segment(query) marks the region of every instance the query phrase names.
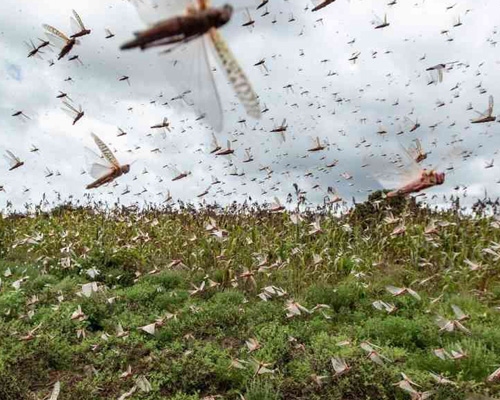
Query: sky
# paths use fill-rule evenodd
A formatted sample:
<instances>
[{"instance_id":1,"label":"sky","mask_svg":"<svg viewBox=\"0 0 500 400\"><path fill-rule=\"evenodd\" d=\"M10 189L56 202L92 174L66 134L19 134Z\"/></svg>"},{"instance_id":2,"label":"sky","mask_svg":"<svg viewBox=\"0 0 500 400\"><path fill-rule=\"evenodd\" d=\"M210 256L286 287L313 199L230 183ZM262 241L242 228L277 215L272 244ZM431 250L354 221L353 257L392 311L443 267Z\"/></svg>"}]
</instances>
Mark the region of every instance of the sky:
<instances>
[{"instance_id":1,"label":"sky","mask_svg":"<svg viewBox=\"0 0 500 400\"><path fill-rule=\"evenodd\" d=\"M494 0L400 0L389 6L389 0L338 0L316 13L310 1L270 0L266 7L256 10L257 0L232 1L235 8L231 21L219 30L258 95L261 109L268 109L258 120L246 115L212 50L208 60L222 104L224 128L215 135L223 148L229 139L235 152L231 157L210 154L213 129L196 109L196 90L213 88L199 73L203 53L178 49L163 55L159 49L121 51L119 47L147 27L132 3L125 1L4 0L0 5L0 66L3 77L0 81L0 153L10 150L26 164L11 172L5 159L0 160L0 209L10 202L18 208L43 199L91 199L126 204L164 201L169 190L174 200L223 204L248 199L271 202L275 196L283 202L295 183L306 192L310 204L321 203L330 185L347 201L366 199L370 191L382 188L375 177L396 167L387 160L418 138L429 155L424 165L446 171L445 184L426 191L428 202L442 202L443 196L460 195L469 203L479 196L499 196L497 150L500 143L497 122L471 125L470 120L487 109L490 94L495 98L500 85ZM70 15L75 8L92 34L82 37L68 56L57 62L57 52L43 50L43 60L27 57L26 41L46 38L42 24L49 24L70 35ZM122 164L133 162L130 172L111 184L88 192L84 187L94 180L86 172L85 146L99 152L89 133L97 134L110 148ZM59 92L67 93L75 106L81 105L86 115L74 125L62 108ZM446 70L442 83L429 85L427 67L457 61ZM167 117L173 129L164 136L150 127ZM181 83L192 87L194 96L183 101L171 100L180 94ZM175 165L178 170L192 172L187 178L172 183L173 173L165 165ZM308 152L317 137L328 146L322 152ZM375 30L372 20L386 16L390 26ZM271 131L286 119L285 141ZM404 117L420 123L421 127L411 134ZM251 28L241 26L248 20L247 9L255 23ZM254 160L245 164L245 148L250 150ZM30 119L10 116L21 109ZM77 54L83 65L67 58ZM105 28L116 36L106 40ZM267 70L255 64L264 59ZM128 134L117 138L119 127ZM158 21L173 15L163 15L158 11ZM213 175L222 183L211 185ZM190 66L181 72L174 65ZM469 154L466 162L456 154ZM144 0L144 6L161 0ZM241 176L230 176L235 167ZM350 180L342 177L343 172L353 176ZM356 62L348 60L359 51ZM325 167L338 159L336 167ZM196 197L209 188L207 196ZM214 0L213 7L225 4ZM128 75L128 82L118 80Z\"/></svg>"}]
</instances>

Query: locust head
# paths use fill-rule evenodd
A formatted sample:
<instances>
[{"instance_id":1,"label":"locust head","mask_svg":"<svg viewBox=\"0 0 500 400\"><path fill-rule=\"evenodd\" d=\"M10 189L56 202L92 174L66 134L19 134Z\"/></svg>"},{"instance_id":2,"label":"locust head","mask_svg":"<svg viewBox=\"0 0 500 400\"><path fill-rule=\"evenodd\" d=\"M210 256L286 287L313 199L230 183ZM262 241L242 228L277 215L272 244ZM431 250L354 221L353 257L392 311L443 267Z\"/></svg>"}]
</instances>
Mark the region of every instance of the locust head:
<instances>
[{"instance_id":1,"label":"locust head","mask_svg":"<svg viewBox=\"0 0 500 400\"><path fill-rule=\"evenodd\" d=\"M223 20L227 22L231 19L234 9L232 5L227 4L222 7L222 11L221 16Z\"/></svg>"},{"instance_id":2,"label":"locust head","mask_svg":"<svg viewBox=\"0 0 500 400\"><path fill-rule=\"evenodd\" d=\"M436 184L439 185L443 184L445 179L445 173L443 172L436 172L434 173L436 180Z\"/></svg>"},{"instance_id":3,"label":"locust head","mask_svg":"<svg viewBox=\"0 0 500 400\"><path fill-rule=\"evenodd\" d=\"M429 170L431 171L424 171L424 180L428 182L432 186L436 185L440 185L444 183L445 177L445 173L441 172L437 172L433 170Z\"/></svg>"}]
</instances>

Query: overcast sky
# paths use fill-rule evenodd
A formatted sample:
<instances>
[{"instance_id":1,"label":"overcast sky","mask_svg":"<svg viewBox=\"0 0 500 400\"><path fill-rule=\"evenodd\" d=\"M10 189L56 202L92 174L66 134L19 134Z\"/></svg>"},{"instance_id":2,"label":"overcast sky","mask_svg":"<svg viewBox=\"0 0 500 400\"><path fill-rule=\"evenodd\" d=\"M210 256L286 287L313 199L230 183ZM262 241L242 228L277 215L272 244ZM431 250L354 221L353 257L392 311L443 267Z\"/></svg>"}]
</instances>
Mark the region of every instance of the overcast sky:
<instances>
[{"instance_id":1,"label":"overcast sky","mask_svg":"<svg viewBox=\"0 0 500 400\"><path fill-rule=\"evenodd\" d=\"M120 46L146 27L132 4L126 1L5 0L0 3L0 52L2 76L0 83L1 153L8 149L24 161L26 165L9 173L7 161L0 159L0 183L7 191L0 194L0 208L10 201L17 205L40 201L43 195L82 198L92 178L85 173L84 146L97 150L89 133L94 132L108 144L122 164L135 161L129 174L118 178L116 187L112 185L91 191L95 199L114 201L118 196L123 204L146 201L161 202L169 189L174 199L198 202L197 196L210 186L212 174L223 183L211 187L204 201L225 203L247 197L269 202L275 196L284 201L294 182L308 192L309 201L320 202L328 186L334 186L343 198L363 200L371 190L381 188L363 165L367 159L399 151L399 144L409 146L416 137L429 152L428 165L440 164L442 170L450 164L440 160L458 149L472 153L467 162L455 159L443 185L428 191L428 197L467 193L469 201L487 191L490 196L499 195L497 156L499 129L497 123L472 125L469 120L477 115L467 107L483 112L487 107L489 94L497 98L500 67L497 46L497 3L493 0L400 0L393 6L386 0L338 0L319 12L311 12L312 2L271 0L266 8L256 11L254 0L239 1L231 22L220 30L265 106L269 109L258 121L246 115L214 58L209 56L224 110L224 129L216 135L221 146L231 139L235 154L231 157L210 155L211 129L205 120L196 121L196 110L171 99L179 94L179 79L171 65L181 54L159 55L157 49L120 51ZM78 55L82 65L44 49L43 60L28 57L24 41L45 37L41 24L49 24L69 34L71 10L75 8L92 34L82 37L69 56ZM73 127L71 118L62 111L59 90L67 93L86 115ZM428 85L427 67L458 60L439 85ZM149 128L167 116L173 128L166 138ZM175 182L165 164L175 164L179 170L193 172L188 178ZM307 152L317 135L329 148L316 154ZM286 118L288 127L284 144L272 130ZM370 21L386 15L391 26L376 31ZM417 119L422 127L410 134L403 118ZM250 12L255 22L253 28L241 27L248 20L242 4L251 5ZM31 118L25 121L10 115L21 110ZM246 149L250 147L254 162L244 163ZM235 166L245 176L228 176ZM254 64L264 58L268 72ZM110 29L116 36L106 40L105 28ZM349 181L339 176L345 171L354 177ZM117 138L117 126L129 133ZM324 168L335 159L340 161L334 168ZM485 162L495 159L493 168L485 168ZM357 52L361 53L355 63L348 59ZM260 169L267 166L274 172L270 175ZM377 133L382 126L388 133L383 136ZM55 175L46 179L46 167ZM128 184L131 193L121 196ZM402 128L407 130L403 135L395 135ZM129 84L119 78L129 76ZM199 80L192 76L193 88ZM40 151L31 152L32 145Z\"/></svg>"}]
</instances>

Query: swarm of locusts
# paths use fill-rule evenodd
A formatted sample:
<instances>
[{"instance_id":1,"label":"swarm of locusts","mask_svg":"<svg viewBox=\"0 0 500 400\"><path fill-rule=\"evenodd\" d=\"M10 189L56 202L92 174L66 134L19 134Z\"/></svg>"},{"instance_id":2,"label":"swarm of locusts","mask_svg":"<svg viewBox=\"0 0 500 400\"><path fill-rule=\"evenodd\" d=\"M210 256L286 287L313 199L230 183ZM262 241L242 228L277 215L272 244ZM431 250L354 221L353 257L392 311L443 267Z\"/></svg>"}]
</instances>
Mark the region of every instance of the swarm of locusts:
<instances>
[{"instance_id":1,"label":"swarm of locusts","mask_svg":"<svg viewBox=\"0 0 500 400\"><path fill-rule=\"evenodd\" d=\"M345 203L328 203L315 209L304 209L297 191L292 213L274 204L253 204L199 208L185 203L140 207L118 207L95 203L40 204L28 206L28 214L7 214L0 221L2 239L0 243L0 350L2 354L0 396L5 399L80 396L87 398L259 398L395 398L474 399L475 394L500 395L499 348L500 300L500 219L486 216L487 202L477 203L476 214L461 214L460 206L441 212L394 198L381 203L380 196L349 210ZM500 204L490 203L495 213Z\"/></svg>"},{"instance_id":2,"label":"swarm of locusts","mask_svg":"<svg viewBox=\"0 0 500 400\"><path fill-rule=\"evenodd\" d=\"M489 77L481 69L485 62L436 60L427 64L425 53L409 68L384 72L383 82L393 89L405 72L410 77L404 85L409 105L421 102L425 90L435 89L443 96L429 115L415 115L422 107L375 118L362 101L387 102L380 94L388 91L365 80L359 72L368 60L386 57L394 62L374 66L401 65L400 49L365 52L348 30L352 23L330 24L350 51L331 49L339 68L321 71L332 59L314 60L312 32L328 27L326 16L341 0L311 0L292 12L283 11L292 1L243 0L215 6L208 0L129 0L142 22L113 31L102 26L100 39L115 50L117 62L134 56L144 78L147 66L157 62L167 77L157 82L149 103L126 97L114 100L117 112L126 110L128 117L110 132L93 133L84 127L98 124L95 98L73 100L69 89L53 91L53 99L71 119L60 119L71 130L86 129L79 138L99 149L98 153L85 146L87 184L77 183L85 194L64 196L50 185L64 173L76 182L73 163L62 172L51 165L36 169L57 198L47 188L38 204L14 202L24 172L44 159L42 146L32 144L28 153L17 148L3 149L3 172L12 181L0 182L0 201L7 205L0 215L0 400L17 399L323 400L338 399L487 400L500 397L500 202L484 198L465 208L459 201L468 194L466 185L456 185L454 195L435 192L484 145L467 142L479 126L486 131L496 123L493 95L480 82L473 88L483 111L474 118L441 114L465 92L469 75ZM46 39L24 41L30 63L58 49L46 68L64 64L92 71L76 51L99 36L92 14L82 17L73 9L70 19L71 32L43 23ZM401 33L397 0L382 3L383 13L375 14L369 29L381 49L388 37L416 43ZM286 46L268 41L261 55L248 65L233 54L238 39L253 34L250 47L259 48L257 40L286 23L280 34L295 38ZM114 82L132 95L139 78L133 63L123 62ZM453 43L455 33L477 10L464 9L443 27L441 41ZM28 128L42 118L16 105L7 116ZM369 199L362 203L345 201L340 185L350 186ZM363 83L350 94L337 77L347 72ZM188 191L195 188L191 202L176 200L170 189ZM369 138L354 138L353 118L373 135ZM385 190L362 188L360 170ZM443 128L466 132L451 134L451 141L430 133ZM152 121L143 120L152 107L169 111ZM244 33L233 37L224 30L237 21ZM16 85L23 79L13 64L8 70ZM134 168L131 158L145 164L160 159L162 164ZM348 163L339 160L345 148L356 157ZM161 186L161 191L150 197L162 200L148 203L149 190ZM496 46L496 25L487 40L489 46ZM496 152L485 162L484 169L494 168ZM440 204L433 208L420 201L428 196ZM111 196L113 204L97 200L103 192ZM227 82L232 100L223 96L222 84ZM351 115L344 120L335 113L341 107ZM458 5L436 5L444 14ZM131 186L137 181L143 188L131 195ZM424 1L415 1L412 7L431 7ZM23 200L32 188L22 185ZM199 132L207 143L194 143ZM387 100L397 110L399 98ZM272 202L255 201L254 193ZM260 81L254 79L250 71L261 73ZM72 75L60 84L73 85ZM131 144L123 156L121 143ZM132 121L149 133L131 127ZM306 13L315 19L304 23ZM315 66L309 77L307 64ZM470 101L465 111L475 110Z\"/></svg>"}]
</instances>

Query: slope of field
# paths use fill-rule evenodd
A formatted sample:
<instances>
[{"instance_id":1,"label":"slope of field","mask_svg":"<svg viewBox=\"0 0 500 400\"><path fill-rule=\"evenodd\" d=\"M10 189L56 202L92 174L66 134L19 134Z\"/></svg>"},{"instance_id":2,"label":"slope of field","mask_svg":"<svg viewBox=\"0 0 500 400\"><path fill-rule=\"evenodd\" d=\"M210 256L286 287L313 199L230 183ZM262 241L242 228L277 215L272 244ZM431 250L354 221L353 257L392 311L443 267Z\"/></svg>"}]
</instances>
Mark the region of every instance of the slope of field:
<instances>
[{"instance_id":1,"label":"slope of field","mask_svg":"<svg viewBox=\"0 0 500 400\"><path fill-rule=\"evenodd\" d=\"M500 395L500 347L500 226L494 218L462 216L453 211L439 213L398 204L387 210L383 203L371 203L344 217L322 214L271 213L262 209L190 210L98 211L88 208L61 208L51 212L1 218L0 224L0 399L47 399L59 381L61 399L219 399L408 399L412 398L459 399Z\"/></svg>"}]
</instances>

